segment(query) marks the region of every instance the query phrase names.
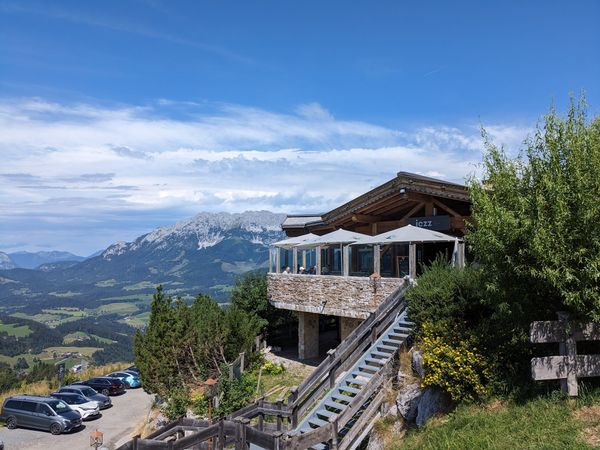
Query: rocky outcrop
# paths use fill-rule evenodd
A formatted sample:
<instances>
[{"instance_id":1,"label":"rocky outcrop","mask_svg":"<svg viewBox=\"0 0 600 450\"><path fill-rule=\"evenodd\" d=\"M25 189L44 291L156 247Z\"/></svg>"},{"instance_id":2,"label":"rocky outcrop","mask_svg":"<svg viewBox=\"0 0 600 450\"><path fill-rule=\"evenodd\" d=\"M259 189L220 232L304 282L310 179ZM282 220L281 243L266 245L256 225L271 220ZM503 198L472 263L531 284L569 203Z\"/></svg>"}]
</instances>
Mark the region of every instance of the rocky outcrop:
<instances>
[{"instance_id":1,"label":"rocky outcrop","mask_svg":"<svg viewBox=\"0 0 600 450\"><path fill-rule=\"evenodd\" d=\"M444 414L450 412L453 407L453 403L448 393L437 387L426 387L420 397L417 409L416 424L419 427L424 426L429 419L434 416L440 414Z\"/></svg>"},{"instance_id":2,"label":"rocky outcrop","mask_svg":"<svg viewBox=\"0 0 600 450\"><path fill-rule=\"evenodd\" d=\"M412 352L412 369L416 375L418 375L422 379L425 375L425 371L423 365L423 358L420 352L416 350Z\"/></svg>"},{"instance_id":3,"label":"rocky outcrop","mask_svg":"<svg viewBox=\"0 0 600 450\"><path fill-rule=\"evenodd\" d=\"M414 382L414 384L407 385L401 388L396 398L396 405L399 416L409 423L415 421L417 415L419 403L422 395L422 391L418 384Z\"/></svg>"}]
</instances>

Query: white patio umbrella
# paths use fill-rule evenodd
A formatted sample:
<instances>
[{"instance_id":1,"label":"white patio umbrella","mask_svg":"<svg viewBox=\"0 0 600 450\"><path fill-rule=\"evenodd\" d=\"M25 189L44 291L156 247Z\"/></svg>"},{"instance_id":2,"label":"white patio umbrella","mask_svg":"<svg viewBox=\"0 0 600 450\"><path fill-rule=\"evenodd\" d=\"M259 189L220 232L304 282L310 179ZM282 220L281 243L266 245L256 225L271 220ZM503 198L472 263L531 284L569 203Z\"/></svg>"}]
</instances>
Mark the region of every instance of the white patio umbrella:
<instances>
[{"instance_id":1,"label":"white patio umbrella","mask_svg":"<svg viewBox=\"0 0 600 450\"><path fill-rule=\"evenodd\" d=\"M350 245L367 244L378 244L401 243L413 243L436 242L454 242L457 238L446 234L410 225L405 226L374 236L366 238L359 242L358 241Z\"/></svg>"},{"instance_id":2,"label":"white patio umbrella","mask_svg":"<svg viewBox=\"0 0 600 450\"><path fill-rule=\"evenodd\" d=\"M357 243L369 237L368 235L342 229L339 229L334 231L307 241L306 242L297 244L297 247L302 248L344 244Z\"/></svg>"},{"instance_id":3,"label":"white patio umbrella","mask_svg":"<svg viewBox=\"0 0 600 450\"><path fill-rule=\"evenodd\" d=\"M305 243L311 241L311 240L319 237L318 235L311 233L307 233L307 234L299 236L288 238L274 243L271 245L282 248L290 249L299 244Z\"/></svg>"}]
</instances>

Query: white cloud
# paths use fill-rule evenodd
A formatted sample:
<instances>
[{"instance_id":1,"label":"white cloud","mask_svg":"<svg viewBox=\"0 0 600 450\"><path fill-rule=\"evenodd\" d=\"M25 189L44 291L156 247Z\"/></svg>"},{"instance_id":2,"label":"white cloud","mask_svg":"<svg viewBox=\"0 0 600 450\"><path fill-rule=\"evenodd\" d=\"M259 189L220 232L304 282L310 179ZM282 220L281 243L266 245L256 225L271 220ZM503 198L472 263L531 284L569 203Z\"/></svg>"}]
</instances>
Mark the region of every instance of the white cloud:
<instances>
[{"instance_id":1,"label":"white cloud","mask_svg":"<svg viewBox=\"0 0 600 450\"><path fill-rule=\"evenodd\" d=\"M103 106L88 104L59 104L40 99L0 100L0 151L3 157L0 175L0 231L3 235L0 246L24 241L23 224L27 223L31 245L49 245L66 249L92 251L109 242L121 228L124 239L164 223L165 217L173 221L200 211L267 209L286 212L316 212L325 211L391 178L399 171L410 171L461 183L480 160L481 140L479 127L424 126L419 128L400 130L366 122L337 119L318 103L300 105L294 113L283 114L237 105L180 104L162 100L153 105L133 106L129 105ZM512 146L523 140L529 130L511 125L494 125L487 127L491 136ZM61 237L60 231L50 234L42 232L49 223L79 222L89 242L68 244L72 231ZM178 114L169 114L180 105ZM43 230L35 233L34 224ZM88 236L98 236L91 242Z\"/></svg>"}]
</instances>

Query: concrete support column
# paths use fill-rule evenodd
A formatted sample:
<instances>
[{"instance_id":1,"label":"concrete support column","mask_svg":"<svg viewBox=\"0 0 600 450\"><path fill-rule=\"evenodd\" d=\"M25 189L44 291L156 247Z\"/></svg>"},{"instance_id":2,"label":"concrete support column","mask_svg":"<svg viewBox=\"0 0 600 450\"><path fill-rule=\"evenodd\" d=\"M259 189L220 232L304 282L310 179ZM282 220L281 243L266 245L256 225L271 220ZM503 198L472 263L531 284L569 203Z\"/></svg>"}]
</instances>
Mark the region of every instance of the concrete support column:
<instances>
[{"instance_id":1,"label":"concrete support column","mask_svg":"<svg viewBox=\"0 0 600 450\"><path fill-rule=\"evenodd\" d=\"M281 266L280 257L281 249L278 247L276 247L276 255L275 259L276 269L276 273L278 273L278 275L281 271Z\"/></svg>"},{"instance_id":2,"label":"concrete support column","mask_svg":"<svg viewBox=\"0 0 600 450\"><path fill-rule=\"evenodd\" d=\"M340 339L343 340L347 338L351 333L354 329L358 327L362 321L361 319L352 318L346 317L339 317L340 335Z\"/></svg>"},{"instance_id":3,"label":"concrete support column","mask_svg":"<svg viewBox=\"0 0 600 450\"><path fill-rule=\"evenodd\" d=\"M268 272L271 273L273 272L273 246L270 246L269 249L269 267Z\"/></svg>"},{"instance_id":4,"label":"concrete support column","mask_svg":"<svg viewBox=\"0 0 600 450\"><path fill-rule=\"evenodd\" d=\"M299 359L311 359L319 357L319 314L303 312L298 312L299 325L298 328L298 353Z\"/></svg>"},{"instance_id":5,"label":"concrete support column","mask_svg":"<svg viewBox=\"0 0 600 450\"><path fill-rule=\"evenodd\" d=\"M416 243L410 243L409 246L409 275L412 279L416 279L417 269L416 247Z\"/></svg>"},{"instance_id":6,"label":"concrete support column","mask_svg":"<svg viewBox=\"0 0 600 450\"><path fill-rule=\"evenodd\" d=\"M307 252L306 250L302 250L302 267L304 267L307 272L309 268L307 266L307 260L306 255L307 257Z\"/></svg>"},{"instance_id":7,"label":"concrete support column","mask_svg":"<svg viewBox=\"0 0 600 450\"><path fill-rule=\"evenodd\" d=\"M458 267L464 268L465 266L465 243L463 242L459 242L458 247Z\"/></svg>"}]
</instances>

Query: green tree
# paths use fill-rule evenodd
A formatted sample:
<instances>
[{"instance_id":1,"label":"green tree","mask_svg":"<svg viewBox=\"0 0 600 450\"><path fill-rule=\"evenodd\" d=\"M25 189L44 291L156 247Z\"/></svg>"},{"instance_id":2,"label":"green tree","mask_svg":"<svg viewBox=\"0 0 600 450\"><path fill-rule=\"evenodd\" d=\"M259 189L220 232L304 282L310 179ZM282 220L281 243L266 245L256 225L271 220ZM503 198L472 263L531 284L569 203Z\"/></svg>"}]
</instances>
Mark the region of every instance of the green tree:
<instances>
[{"instance_id":1,"label":"green tree","mask_svg":"<svg viewBox=\"0 0 600 450\"><path fill-rule=\"evenodd\" d=\"M557 310L566 310L578 316L596 321L600 319L600 117L587 121L585 101L582 97L577 104L573 100L566 118L562 118L552 109L533 137L526 141L526 149L520 157L513 159L486 138L486 153L484 161L484 183L474 179L470 182L474 221L467 239L487 275L494 313L519 324L535 319L554 318Z\"/></svg>"},{"instance_id":2,"label":"green tree","mask_svg":"<svg viewBox=\"0 0 600 450\"><path fill-rule=\"evenodd\" d=\"M250 314L254 314L264 320L262 328L262 332L269 337L274 337L279 335L283 332L294 331L297 326L297 319L293 312L276 308L268 302L267 283L266 274L259 272L248 272L244 276L237 279L231 293L231 301L234 306Z\"/></svg>"},{"instance_id":3,"label":"green tree","mask_svg":"<svg viewBox=\"0 0 600 450\"><path fill-rule=\"evenodd\" d=\"M180 299L174 300L164 294L160 286L153 298L149 322L144 332L138 332L135 338L134 347L135 359L145 388L167 400L165 410L171 419L181 412L189 402L190 385L200 385L207 377L220 377L223 368L231 363L242 351L249 352L256 336L264 324L263 320L235 306L223 308L207 295L199 295L190 307ZM252 354L248 352L248 360L252 361Z\"/></svg>"}]
</instances>

